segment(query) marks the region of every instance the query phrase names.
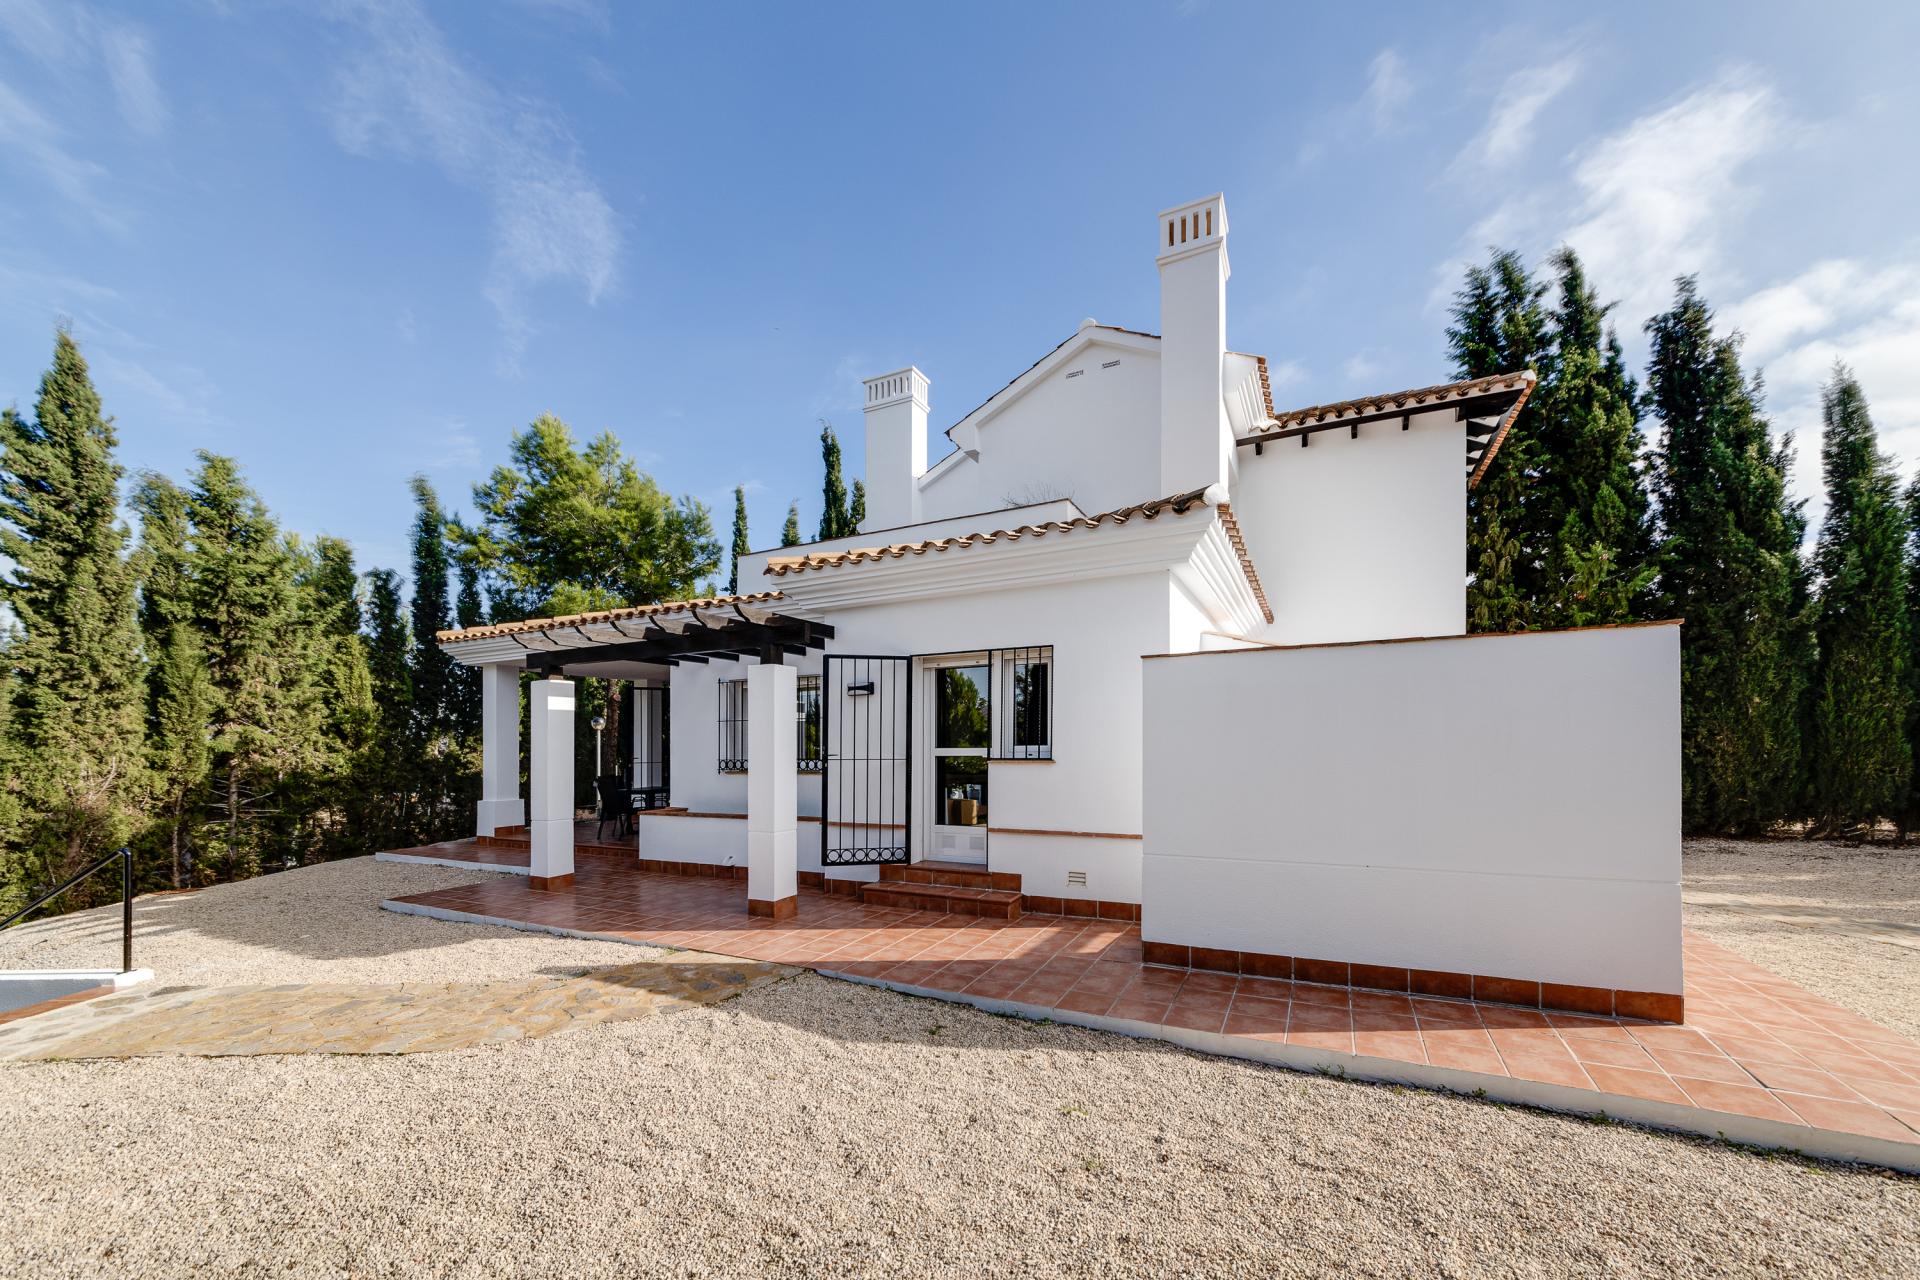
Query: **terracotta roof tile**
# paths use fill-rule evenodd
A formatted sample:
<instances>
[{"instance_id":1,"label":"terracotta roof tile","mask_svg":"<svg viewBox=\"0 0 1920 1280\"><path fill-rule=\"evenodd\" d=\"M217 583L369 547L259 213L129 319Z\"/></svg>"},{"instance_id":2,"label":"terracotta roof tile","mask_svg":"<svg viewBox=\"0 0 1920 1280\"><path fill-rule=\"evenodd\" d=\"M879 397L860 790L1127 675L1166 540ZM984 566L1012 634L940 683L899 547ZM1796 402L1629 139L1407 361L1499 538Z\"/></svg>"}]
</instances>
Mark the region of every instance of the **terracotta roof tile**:
<instances>
[{"instance_id":1,"label":"terracotta roof tile","mask_svg":"<svg viewBox=\"0 0 1920 1280\"><path fill-rule=\"evenodd\" d=\"M1150 520L1169 512L1178 515L1205 504L1203 489L1090 515L1044 522L988 532L791 557L770 558L764 572L775 577L801 572L952 550L1067 532L1082 528L1092 529L1105 524L1123 524L1135 518Z\"/></svg>"},{"instance_id":2,"label":"terracotta roof tile","mask_svg":"<svg viewBox=\"0 0 1920 1280\"><path fill-rule=\"evenodd\" d=\"M782 599L780 591L700 598L547 618L537 618L464 629L441 630L434 635L439 643L455 643L563 627L676 614L696 609L725 607L731 605L759 605Z\"/></svg>"},{"instance_id":3,"label":"terracotta roof tile","mask_svg":"<svg viewBox=\"0 0 1920 1280\"><path fill-rule=\"evenodd\" d=\"M1474 398L1501 391L1529 391L1537 378L1531 369L1518 372L1360 398L1293 410L1280 414L1256 436L1293 427L1336 421L1344 417L1377 412L1434 407L1462 399Z\"/></svg>"},{"instance_id":4,"label":"terracotta roof tile","mask_svg":"<svg viewBox=\"0 0 1920 1280\"><path fill-rule=\"evenodd\" d=\"M1024 525L1009 529L866 548L849 548L838 551L769 559L764 572L776 578L803 572L937 553L983 545L1031 539L1109 525L1122 525L1134 519L1152 520L1166 514L1181 515L1207 505L1204 488L1092 515ZM1222 524L1245 577L1267 621L1274 617L1238 524L1229 505L1223 503L1217 508Z\"/></svg>"}]
</instances>

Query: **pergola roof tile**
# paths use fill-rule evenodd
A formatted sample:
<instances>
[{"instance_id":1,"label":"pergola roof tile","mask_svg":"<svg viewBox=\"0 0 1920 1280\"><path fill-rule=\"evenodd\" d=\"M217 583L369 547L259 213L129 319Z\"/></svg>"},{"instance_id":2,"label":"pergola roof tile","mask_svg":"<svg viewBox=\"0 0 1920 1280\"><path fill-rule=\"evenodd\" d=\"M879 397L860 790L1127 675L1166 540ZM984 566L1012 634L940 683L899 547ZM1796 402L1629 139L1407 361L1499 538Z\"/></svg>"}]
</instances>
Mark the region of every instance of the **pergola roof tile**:
<instances>
[{"instance_id":1,"label":"pergola roof tile","mask_svg":"<svg viewBox=\"0 0 1920 1280\"><path fill-rule=\"evenodd\" d=\"M735 605L763 605L783 598L778 590L758 593L719 596L544 618L536 618L463 629L442 630L436 633L435 640L440 644L457 643L563 628L679 614L699 610L724 608Z\"/></svg>"}]
</instances>

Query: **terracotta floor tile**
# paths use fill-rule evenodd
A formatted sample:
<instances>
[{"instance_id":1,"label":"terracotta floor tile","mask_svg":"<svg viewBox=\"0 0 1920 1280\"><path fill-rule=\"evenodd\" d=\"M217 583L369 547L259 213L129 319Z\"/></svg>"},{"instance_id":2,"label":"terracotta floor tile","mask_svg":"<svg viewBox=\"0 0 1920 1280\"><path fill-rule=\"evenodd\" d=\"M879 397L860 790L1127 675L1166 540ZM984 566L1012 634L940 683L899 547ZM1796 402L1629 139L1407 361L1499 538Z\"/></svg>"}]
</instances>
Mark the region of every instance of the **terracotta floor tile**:
<instances>
[{"instance_id":1,"label":"terracotta floor tile","mask_svg":"<svg viewBox=\"0 0 1920 1280\"><path fill-rule=\"evenodd\" d=\"M1139 994L1121 994L1107 1010L1108 1016L1144 1022L1163 1023L1170 1006L1170 1000ZM1137 992L1138 988L1129 988L1130 992Z\"/></svg>"},{"instance_id":2,"label":"terracotta floor tile","mask_svg":"<svg viewBox=\"0 0 1920 1280\"><path fill-rule=\"evenodd\" d=\"M1706 1109L1781 1121L1787 1123L1796 1123L1801 1119L1780 1101L1780 1096L1758 1086L1744 1086L1679 1077L1675 1080L1688 1094L1694 1103Z\"/></svg>"},{"instance_id":3,"label":"terracotta floor tile","mask_svg":"<svg viewBox=\"0 0 1920 1280\"><path fill-rule=\"evenodd\" d=\"M1623 1042L1604 1038L1584 1036L1569 1036L1566 1042L1574 1055L1591 1069L1597 1064L1616 1068L1643 1071L1658 1071L1658 1066L1643 1047L1631 1041Z\"/></svg>"},{"instance_id":4,"label":"terracotta floor tile","mask_svg":"<svg viewBox=\"0 0 1920 1280\"><path fill-rule=\"evenodd\" d=\"M1293 1001L1297 1004L1305 1004L1344 1009L1350 1008L1351 991L1347 988L1296 982L1294 986Z\"/></svg>"},{"instance_id":5,"label":"terracotta floor tile","mask_svg":"<svg viewBox=\"0 0 1920 1280\"><path fill-rule=\"evenodd\" d=\"M1835 1128L1844 1134L1861 1134L1867 1138L1890 1138L1895 1142L1910 1142L1910 1130L1879 1107L1865 1102L1842 1102L1836 1098L1812 1098L1811 1094L1776 1094L1776 1098L1787 1105L1807 1123L1825 1128Z\"/></svg>"},{"instance_id":6,"label":"terracotta floor tile","mask_svg":"<svg viewBox=\"0 0 1920 1280\"><path fill-rule=\"evenodd\" d=\"M1753 1076L1732 1059L1717 1051L1697 1053L1647 1046L1647 1051L1656 1063L1669 1074L1736 1085L1753 1086L1756 1082Z\"/></svg>"},{"instance_id":7,"label":"terracotta floor tile","mask_svg":"<svg viewBox=\"0 0 1920 1280\"><path fill-rule=\"evenodd\" d=\"M1115 1001L1115 993L1076 988L1055 1002L1055 1008L1095 1015L1103 1015L1107 1013Z\"/></svg>"},{"instance_id":8,"label":"terracotta floor tile","mask_svg":"<svg viewBox=\"0 0 1920 1280\"><path fill-rule=\"evenodd\" d=\"M1509 1075L1515 1078L1582 1088L1593 1088L1592 1081L1585 1067L1569 1053L1530 1052L1509 1054L1503 1051L1501 1055Z\"/></svg>"},{"instance_id":9,"label":"terracotta floor tile","mask_svg":"<svg viewBox=\"0 0 1920 1280\"><path fill-rule=\"evenodd\" d=\"M1595 1086L1602 1091L1636 1098L1688 1105L1690 1099L1664 1072L1609 1065L1590 1061L1584 1065Z\"/></svg>"},{"instance_id":10,"label":"terracotta floor tile","mask_svg":"<svg viewBox=\"0 0 1920 1280\"><path fill-rule=\"evenodd\" d=\"M1414 1030L1360 1030L1357 1019L1353 1037L1355 1050L1359 1055L1423 1064L1427 1062L1427 1056L1421 1036Z\"/></svg>"},{"instance_id":11,"label":"terracotta floor tile","mask_svg":"<svg viewBox=\"0 0 1920 1280\"><path fill-rule=\"evenodd\" d=\"M1507 1075L1505 1064L1490 1042L1483 1047L1467 1042L1438 1042L1423 1032L1423 1040L1429 1061L1432 1065L1499 1076Z\"/></svg>"},{"instance_id":12,"label":"terracotta floor tile","mask_svg":"<svg viewBox=\"0 0 1920 1280\"><path fill-rule=\"evenodd\" d=\"M1920 1044L1827 1001L1694 934L1685 935L1687 1025L1669 1025L1143 964L1138 925L1031 914L1012 921L867 905L852 897L802 890L799 916L781 921L745 917L743 880L640 872L629 856L581 851L577 856L573 891L539 892L507 876L414 896L410 900L460 911L836 971L924 989L1212 1031L1498 1076L1510 1075L1673 1102L1675 1094L1709 1109L1784 1118L1907 1141L1920 1141ZM465 842L450 842L434 855L455 856Z\"/></svg>"},{"instance_id":13,"label":"terracotta floor tile","mask_svg":"<svg viewBox=\"0 0 1920 1280\"><path fill-rule=\"evenodd\" d=\"M1240 1004L1236 1004L1228 1014L1224 1026L1225 1033L1233 1035L1261 1035L1284 1034L1288 1027L1288 1018L1283 1007L1279 1014L1256 1012L1243 1012ZM1259 1002L1271 1004L1276 1002Z\"/></svg>"},{"instance_id":14,"label":"terracotta floor tile","mask_svg":"<svg viewBox=\"0 0 1920 1280\"><path fill-rule=\"evenodd\" d=\"M1348 1053L1353 1052L1353 1036L1350 1031L1321 1028L1303 1028L1290 1024L1285 1041L1286 1045Z\"/></svg>"},{"instance_id":15,"label":"terracotta floor tile","mask_svg":"<svg viewBox=\"0 0 1920 1280\"><path fill-rule=\"evenodd\" d=\"M1165 1025L1189 1029L1214 1032L1221 1032L1226 1016L1225 1009L1192 1008L1175 1002L1161 1020Z\"/></svg>"}]
</instances>

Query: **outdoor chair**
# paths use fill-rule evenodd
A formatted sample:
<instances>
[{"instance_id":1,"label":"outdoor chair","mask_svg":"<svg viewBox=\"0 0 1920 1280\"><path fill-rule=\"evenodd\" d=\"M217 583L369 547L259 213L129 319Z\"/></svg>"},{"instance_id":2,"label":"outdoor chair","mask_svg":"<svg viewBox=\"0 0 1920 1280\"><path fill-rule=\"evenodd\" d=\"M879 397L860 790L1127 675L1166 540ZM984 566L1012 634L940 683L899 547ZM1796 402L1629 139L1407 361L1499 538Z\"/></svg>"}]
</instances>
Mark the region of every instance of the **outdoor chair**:
<instances>
[{"instance_id":1,"label":"outdoor chair","mask_svg":"<svg viewBox=\"0 0 1920 1280\"><path fill-rule=\"evenodd\" d=\"M598 841L607 824L614 823L618 835L631 835L633 831L631 793L619 775L603 775L595 779L598 806L596 836Z\"/></svg>"}]
</instances>

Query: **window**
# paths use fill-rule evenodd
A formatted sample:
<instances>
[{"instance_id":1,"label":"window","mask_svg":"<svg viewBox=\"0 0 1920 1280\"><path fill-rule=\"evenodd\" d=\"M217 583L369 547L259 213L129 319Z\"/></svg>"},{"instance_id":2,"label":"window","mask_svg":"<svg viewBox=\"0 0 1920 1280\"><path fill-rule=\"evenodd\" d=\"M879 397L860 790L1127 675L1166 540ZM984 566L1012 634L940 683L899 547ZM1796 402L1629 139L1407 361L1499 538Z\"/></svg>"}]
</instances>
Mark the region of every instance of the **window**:
<instances>
[{"instance_id":1,"label":"window","mask_svg":"<svg viewBox=\"0 0 1920 1280\"><path fill-rule=\"evenodd\" d=\"M1051 729L1053 692L1051 680L1053 653L1051 645L996 651L999 669L996 673L1006 690L1004 714L1001 718L997 759L1052 759Z\"/></svg>"},{"instance_id":2,"label":"window","mask_svg":"<svg viewBox=\"0 0 1920 1280\"><path fill-rule=\"evenodd\" d=\"M822 690L822 676L802 674L796 677L796 697L797 767L800 772L821 772L824 767L821 732Z\"/></svg>"},{"instance_id":3,"label":"window","mask_svg":"<svg viewBox=\"0 0 1920 1280\"><path fill-rule=\"evenodd\" d=\"M748 711L747 682L743 679L731 679L718 682L718 771L723 772L746 772L748 765Z\"/></svg>"}]
</instances>

